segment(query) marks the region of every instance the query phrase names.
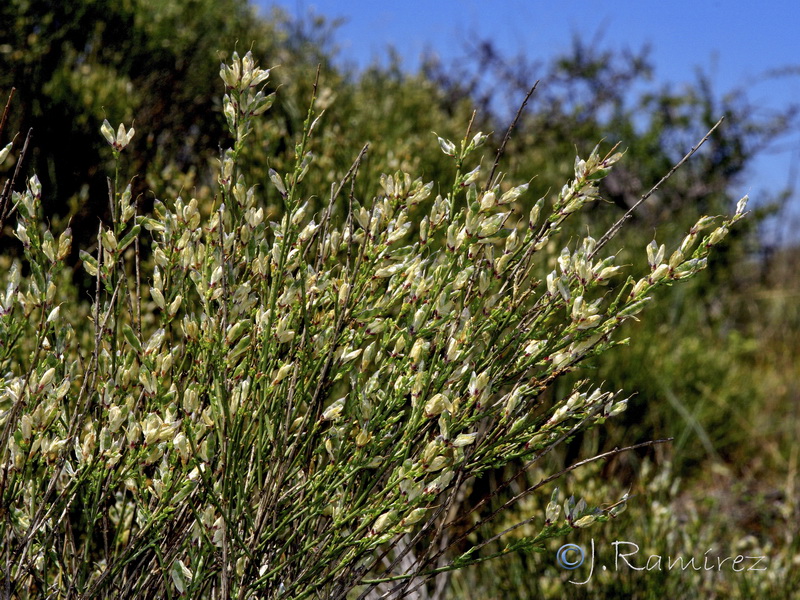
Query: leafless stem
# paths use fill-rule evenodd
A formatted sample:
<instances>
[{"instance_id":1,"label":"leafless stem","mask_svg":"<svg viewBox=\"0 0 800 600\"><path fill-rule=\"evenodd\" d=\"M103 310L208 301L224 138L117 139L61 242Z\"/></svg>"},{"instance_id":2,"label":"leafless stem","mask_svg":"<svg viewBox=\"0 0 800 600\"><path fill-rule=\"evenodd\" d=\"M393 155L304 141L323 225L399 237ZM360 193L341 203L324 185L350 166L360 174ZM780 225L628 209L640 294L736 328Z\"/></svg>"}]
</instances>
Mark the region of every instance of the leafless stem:
<instances>
[{"instance_id":1,"label":"leafless stem","mask_svg":"<svg viewBox=\"0 0 800 600\"><path fill-rule=\"evenodd\" d=\"M21 166L24 161L32 135L32 129L29 129L21 152L16 164L15 170L11 179L7 180L0 197L0 234L2 233L6 218L13 214L13 208L9 208L11 193L21 170Z\"/></svg>"},{"instance_id":2,"label":"leafless stem","mask_svg":"<svg viewBox=\"0 0 800 600\"><path fill-rule=\"evenodd\" d=\"M512 132L516 126L529 100L538 86L539 80L528 91L515 116L507 130L500 146L496 154L494 163L485 184L484 191L488 190L491 187L496 170L503 155L507 144L510 139Z\"/></svg>"},{"instance_id":3,"label":"leafless stem","mask_svg":"<svg viewBox=\"0 0 800 600\"><path fill-rule=\"evenodd\" d=\"M638 207L643 203L689 159L710 137L711 135L723 121L725 117L721 117L715 124L695 146L677 163L645 194L603 235L597 243L593 252L589 255L589 259L593 258L619 231L627 220L629 220Z\"/></svg>"}]
</instances>

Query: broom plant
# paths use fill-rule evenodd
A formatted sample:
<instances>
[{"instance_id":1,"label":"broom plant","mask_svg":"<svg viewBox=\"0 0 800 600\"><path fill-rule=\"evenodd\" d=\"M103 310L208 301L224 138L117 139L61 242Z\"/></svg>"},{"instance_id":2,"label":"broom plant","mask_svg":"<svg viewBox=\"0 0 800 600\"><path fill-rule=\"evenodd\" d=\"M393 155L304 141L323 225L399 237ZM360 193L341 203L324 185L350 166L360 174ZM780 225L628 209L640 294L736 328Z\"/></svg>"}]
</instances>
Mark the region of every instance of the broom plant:
<instances>
[{"instance_id":1,"label":"broom plant","mask_svg":"<svg viewBox=\"0 0 800 600\"><path fill-rule=\"evenodd\" d=\"M92 277L91 306L76 300L66 259L73 241L69 229L56 236L41 219L42 188L34 174L23 191L3 194L26 260L9 266L0 288L0 506L2 594L8 598L334 598L408 595L435 575L517 549L542 549L548 540L608 519L624 509L626 498L613 498L605 509L569 497L563 507L556 491L545 513L526 520L541 523L538 534L505 542L502 532L476 543L470 534L503 511L478 516L479 505L466 504L464 490L480 475L510 465L531 466L575 433L601 424L625 409L627 396L590 380L579 381L563 398L549 393L555 380L620 342L617 329L640 314L658 289L692 277L704 268L709 253L744 214L746 197L731 218L703 217L671 251L654 241L644 249L650 270L629 275L607 247L636 207L601 235L566 239L559 235L563 222L600 198L597 184L623 156L613 148L575 161L574 176L555 196L530 202L526 186L497 171L507 136L489 169L480 160L488 135L470 130L457 142L438 137L439 148L454 161L452 181L428 181L403 171L382 176L377 197L358 198L355 184L366 146L343 178L330 181L330 189L307 189L303 179L315 164L316 88L289 172L269 171L270 182L248 182L239 158L252 139L253 125L275 100L263 90L270 73L236 53L220 72L225 88L223 111L232 142L220 154L214 205L179 197L157 202L146 216L117 175L109 182L110 222L99 225L95 249L81 252L82 268ZM135 129L103 123L101 129L118 167ZM282 212L270 223L259 185L270 185L282 200ZM504 508L559 476L560 472L510 498Z\"/></svg>"}]
</instances>

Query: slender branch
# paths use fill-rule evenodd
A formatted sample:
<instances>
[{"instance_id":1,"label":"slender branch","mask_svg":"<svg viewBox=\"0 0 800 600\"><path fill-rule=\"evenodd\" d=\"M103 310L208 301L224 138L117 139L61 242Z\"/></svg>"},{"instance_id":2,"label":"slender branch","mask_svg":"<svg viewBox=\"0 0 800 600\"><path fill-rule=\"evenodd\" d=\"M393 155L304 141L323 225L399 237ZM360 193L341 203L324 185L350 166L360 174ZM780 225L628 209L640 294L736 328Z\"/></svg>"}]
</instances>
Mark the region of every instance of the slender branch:
<instances>
[{"instance_id":1,"label":"slender branch","mask_svg":"<svg viewBox=\"0 0 800 600\"><path fill-rule=\"evenodd\" d=\"M5 129L5 128L9 114L12 101L16 92L16 88L12 87L7 100L5 107L3 111L2 118L0 118L0 137Z\"/></svg>"},{"instance_id":2,"label":"slender branch","mask_svg":"<svg viewBox=\"0 0 800 600\"><path fill-rule=\"evenodd\" d=\"M621 448L617 447L609 451L579 461L547 477L543 478L537 483L519 493L505 502L502 506L495 511L493 515L502 511L543 486L583 466L602 460L608 459L622 453L646 447L672 442L674 437L648 441ZM539 518L541 515L535 515L511 526L475 546L476 550L498 539L504 535ZM477 524L483 524L483 520Z\"/></svg>"},{"instance_id":3,"label":"slender branch","mask_svg":"<svg viewBox=\"0 0 800 600\"><path fill-rule=\"evenodd\" d=\"M32 137L32 127L28 132L21 152L16 164L15 170L11 179L6 181L2 194L0 194L0 236L2 233L6 219L13 214L15 206L9 209L11 192L19 175L22 165L27 154L29 143Z\"/></svg>"},{"instance_id":4,"label":"slender branch","mask_svg":"<svg viewBox=\"0 0 800 600\"><path fill-rule=\"evenodd\" d=\"M616 236L626 221L630 219L638 207L642 204L688 160L710 137L713 132L720 126L724 119L722 116L715 124L695 146L677 163L671 168L669 172L665 175L624 214L598 241L595 248L588 258L592 259L612 238Z\"/></svg>"},{"instance_id":5,"label":"slender branch","mask_svg":"<svg viewBox=\"0 0 800 600\"><path fill-rule=\"evenodd\" d=\"M513 119L507 130L500 146L496 154L494 163L485 184L484 191L486 191L491 187L495 173L499 165L500 160L504 154L506 146L511 136L512 132L516 126L529 100L540 82L536 81L526 94Z\"/></svg>"}]
</instances>

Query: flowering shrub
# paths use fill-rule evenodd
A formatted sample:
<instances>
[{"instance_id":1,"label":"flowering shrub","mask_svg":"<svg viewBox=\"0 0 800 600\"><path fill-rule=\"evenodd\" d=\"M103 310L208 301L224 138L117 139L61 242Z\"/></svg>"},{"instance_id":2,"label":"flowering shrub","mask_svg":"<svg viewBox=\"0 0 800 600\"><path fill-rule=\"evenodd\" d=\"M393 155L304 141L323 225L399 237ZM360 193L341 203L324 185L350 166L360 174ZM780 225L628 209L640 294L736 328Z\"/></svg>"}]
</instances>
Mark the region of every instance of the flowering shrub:
<instances>
[{"instance_id":1,"label":"flowering shrub","mask_svg":"<svg viewBox=\"0 0 800 600\"><path fill-rule=\"evenodd\" d=\"M452 510L469 479L515 461L530 465L573 434L624 411L626 397L582 381L566 397L553 399L544 391L584 359L615 346L615 330L642 311L656 289L691 277L705 267L709 251L744 214L745 198L730 219L703 217L671 254L654 241L646 249L651 271L623 281L623 268L602 251L624 220L601 237L567 241L554 263L548 255L566 218L599 199L597 185L622 155L595 151L575 163L574 176L551 201L541 198L523 216L519 210L528 185L511 185L493 167L488 173L472 161L488 136L469 132L459 144L439 137L440 149L455 162L453 183L427 182L403 172L381 177L382 194L369 200L356 198L354 184L364 152L329 190L304 190L303 179L315 162L309 147L319 118L312 100L291 172L269 174L284 206L278 221L268 223L255 186L249 188L238 162L256 119L274 100L261 89L269 75L248 54L222 67L224 115L234 143L221 153L216 204L207 211L194 199L157 202L152 215L140 215L130 189L111 184L111 224L99 226L96 251L81 253L83 267L95 280L90 309L70 297L69 270L64 263L72 242L69 228L56 238L39 218L42 189L34 175L10 200L27 265L13 264L4 277L0 306L0 393L3 580L8 597L199 598L344 597L352 592L404 595L437 573L483 560L477 544L462 551L467 535L478 526ZM611 517L624 509L624 499L605 510L568 498L562 511L555 493L533 535L514 538L507 548L542 548L548 539ZM135 131L104 123L101 130L118 162ZM323 198L322 209L312 214L313 196Z\"/></svg>"}]
</instances>

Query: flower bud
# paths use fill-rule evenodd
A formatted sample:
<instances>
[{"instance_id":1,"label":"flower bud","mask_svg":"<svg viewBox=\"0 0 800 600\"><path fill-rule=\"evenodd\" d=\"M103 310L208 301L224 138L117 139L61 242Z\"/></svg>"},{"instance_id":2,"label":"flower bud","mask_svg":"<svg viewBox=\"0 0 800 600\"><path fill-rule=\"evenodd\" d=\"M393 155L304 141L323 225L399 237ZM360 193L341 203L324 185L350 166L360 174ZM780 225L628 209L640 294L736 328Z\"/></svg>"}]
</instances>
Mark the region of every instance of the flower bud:
<instances>
[{"instance_id":1,"label":"flower bud","mask_svg":"<svg viewBox=\"0 0 800 600\"><path fill-rule=\"evenodd\" d=\"M113 146L115 142L115 138L113 129L108 121L109 120L104 120L101 126L101 132L103 136L109 144Z\"/></svg>"},{"instance_id":2,"label":"flower bud","mask_svg":"<svg viewBox=\"0 0 800 600\"><path fill-rule=\"evenodd\" d=\"M750 197L746 195L739 200L736 207L735 216L739 217L743 215ZM0 158L0 164L2 161Z\"/></svg>"},{"instance_id":3,"label":"flower bud","mask_svg":"<svg viewBox=\"0 0 800 600\"><path fill-rule=\"evenodd\" d=\"M546 523L548 525L554 523L560 514L561 508L560 504L556 501L551 500L548 504L545 511ZM556 495L558 490L556 488Z\"/></svg>"},{"instance_id":4,"label":"flower bud","mask_svg":"<svg viewBox=\"0 0 800 600\"><path fill-rule=\"evenodd\" d=\"M413 365L419 365L422 359L430 344L420 338L415 341L409 354L409 358L411 359Z\"/></svg>"},{"instance_id":5,"label":"flower bud","mask_svg":"<svg viewBox=\"0 0 800 600\"><path fill-rule=\"evenodd\" d=\"M323 421L331 420L332 421L338 419L341 415L343 411L345 405L346 397L342 397L334 402L326 408L321 417Z\"/></svg>"},{"instance_id":6,"label":"flower bud","mask_svg":"<svg viewBox=\"0 0 800 600\"><path fill-rule=\"evenodd\" d=\"M470 147L477 148L483 145L489 136L479 131L473 138L470 143Z\"/></svg>"},{"instance_id":7,"label":"flower bud","mask_svg":"<svg viewBox=\"0 0 800 600\"><path fill-rule=\"evenodd\" d=\"M475 182L478 178L480 174L480 170L481 168L479 164L478 166L464 176L462 183L462 185L466 186L471 184Z\"/></svg>"},{"instance_id":8,"label":"flower bud","mask_svg":"<svg viewBox=\"0 0 800 600\"><path fill-rule=\"evenodd\" d=\"M589 514L582 517L577 520L573 525L574 527L579 528L584 528L588 527L594 523L597 519L597 515L593 514Z\"/></svg>"},{"instance_id":9,"label":"flower bud","mask_svg":"<svg viewBox=\"0 0 800 600\"><path fill-rule=\"evenodd\" d=\"M385 513L381 515L376 519L371 528L370 531L373 535L379 533L383 531L393 523L396 519L396 512L392 510Z\"/></svg>"},{"instance_id":10,"label":"flower bud","mask_svg":"<svg viewBox=\"0 0 800 600\"><path fill-rule=\"evenodd\" d=\"M114 252L118 247L116 237L111 230L104 230L102 233L102 239L104 247Z\"/></svg>"},{"instance_id":11,"label":"flower bud","mask_svg":"<svg viewBox=\"0 0 800 600\"><path fill-rule=\"evenodd\" d=\"M607 284L609 279L614 276L618 274L622 267L619 266L610 266L604 268L598 273L596 277L596 281L601 284Z\"/></svg>"},{"instance_id":12,"label":"flower bud","mask_svg":"<svg viewBox=\"0 0 800 600\"><path fill-rule=\"evenodd\" d=\"M55 376L56 371L57 370L53 367L44 372L44 373L40 379L38 384L38 388L40 391L43 389L53 381Z\"/></svg>"},{"instance_id":13,"label":"flower bud","mask_svg":"<svg viewBox=\"0 0 800 600\"><path fill-rule=\"evenodd\" d=\"M13 145L13 143L9 143L1 150L0 151L0 166L3 163L9 154L11 149Z\"/></svg>"},{"instance_id":14,"label":"flower bud","mask_svg":"<svg viewBox=\"0 0 800 600\"><path fill-rule=\"evenodd\" d=\"M668 263L670 269L675 270L684 260L684 254L680 250L676 250L671 256Z\"/></svg>"},{"instance_id":15,"label":"flower bud","mask_svg":"<svg viewBox=\"0 0 800 600\"><path fill-rule=\"evenodd\" d=\"M424 410L425 416L429 418L441 414L444 410L452 411L452 403L446 395L441 393L438 393L431 397L425 405Z\"/></svg>"},{"instance_id":16,"label":"flower bud","mask_svg":"<svg viewBox=\"0 0 800 600\"><path fill-rule=\"evenodd\" d=\"M544 201L544 197L541 197L536 203L531 210L529 214L529 227L534 228L539 218L540 214Z\"/></svg>"},{"instance_id":17,"label":"flower bud","mask_svg":"<svg viewBox=\"0 0 800 600\"><path fill-rule=\"evenodd\" d=\"M664 278L668 274L669 270L669 266L666 264L660 264L651 274L648 278L648 283L652 284L656 283Z\"/></svg>"},{"instance_id":18,"label":"flower bud","mask_svg":"<svg viewBox=\"0 0 800 600\"><path fill-rule=\"evenodd\" d=\"M17 237L22 243L26 247L30 246L30 239L27 233L27 228L23 225L21 221L18 221L17 225L16 232L15 231Z\"/></svg>"},{"instance_id":19,"label":"flower bud","mask_svg":"<svg viewBox=\"0 0 800 600\"><path fill-rule=\"evenodd\" d=\"M182 301L182 297L179 293L174 299L169 306L168 310L168 314L171 318L176 314L181 305Z\"/></svg>"},{"instance_id":20,"label":"flower bud","mask_svg":"<svg viewBox=\"0 0 800 600\"><path fill-rule=\"evenodd\" d=\"M511 233L506 240L504 252L508 253L512 253L518 248L519 244L518 234L516 228L514 228Z\"/></svg>"},{"instance_id":21,"label":"flower bud","mask_svg":"<svg viewBox=\"0 0 800 600\"><path fill-rule=\"evenodd\" d=\"M429 217L426 215L423 219L420 224L419 231L419 237L421 244L425 244L428 238L429 222Z\"/></svg>"},{"instance_id":22,"label":"flower bud","mask_svg":"<svg viewBox=\"0 0 800 600\"><path fill-rule=\"evenodd\" d=\"M60 312L60 305L52 309L49 314L46 321L48 323L50 323L58 319Z\"/></svg>"},{"instance_id":23,"label":"flower bud","mask_svg":"<svg viewBox=\"0 0 800 600\"><path fill-rule=\"evenodd\" d=\"M150 293L151 297L155 303L159 308L163 310L166 306L164 297L162 293L159 289L155 287L150 287Z\"/></svg>"},{"instance_id":24,"label":"flower bud","mask_svg":"<svg viewBox=\"0 0 800 600\"><path fill-rule=\"evenodd\" d=\"M464 434L460 434L453 440L452 445L457 448L463 447L474 443L478 435L477 431L472 433Z\"/></svg>"},{"instance_id":25,"label":"flower bud","mask_svg":"<svg viewBox=\"0 0 800 600\"><path fill-rule=\"evenodd\" d=\"M286 363L279 368L272 382L272 385L275 385L283 380L289 373L293 367L293 363Z\"/></svg>"},{"instance_id":26,"label":"flower bud","mask_svg":"<svg viewBox=\"0 0 800 600\"><path fill-rule=\"evenodd\" d=\"M401 525L411 525L416 523L422 520L426 516L428 512L428 508L419 508L412 510L410 514L402 520Z\"/></svg>"},{"instance_id":27,"label":"flower bud","mask_svg":"<svg viewBox=\"0 0 800 600\"><path fill-rule=\"evenodd\" d=\"M489 374L487 370L478 375L473 371L469 384L468 389L470 396L475 397L480 396L486 388L489 382Z\"/></svg>"},{"instance_id":28,"label":"flower bud","mask_svg":"<svg viewBox=\"0 0 800 600\"><path fill-rule=\"evenodd\" d=\"M503 194L499 201L500 205L507 204L516 200L528 189L529 185L528 183L512 188Z\"/></svg>"},{"instance_id":29,"label":"flower bud","mask_svg":"<svg viewBox=\"0 0 800 600\"><path fill-rule=\"evenodd\" d=\"M655 269L663 260L665 252L665 245L658 246L655 239L648 244L647 249L648 262L652 270Z\"/></svg>"},{"instance_id":30,"label":"flower bud","mask_svg":"<svg viewBox=\"0 0 800 600\"><path fill-rule=\"evenodd\" d=\"M712 232L709 237L706 245L711 246L715 245L721 241L728 233L728 228L723 225Z\"/></svg>"},{"instance_id":31,"label":"flower bud","mask_svg":"<svg viewBox=\"0 0 800 600\"><path fill-rule=\"evenodd\" d=\"M634 316L640 313L643 309L645 305L650 299L650 297L646 297L642 299L634 302L633 302L625 307L617 314L617 318L621 319Z\"/></svg>"},{"instance_id":32,"label":"flower bud","mask_svg":"<svg viewBox=\"0 0 800 600\"><path fill-rule=\"evenodd\" d=\"M491 191L487 191L482 197L480 203L480 210L484 211L488 210L492 208L497 204L495 192Z\"/></svg>"},{"instance_id":33,"label":"flower bud","mask_svg":"<svg viewBox=\"0 0 800 600\"><path fill-rule=\"evenodd\" d=\"M445 155L450 156L454 156L456 151L456 147L454 143L441 137L437 136L438 141L440 148Z\"/></svg>"},{"instance_id":34,"label":"flower bud","mask_svg":"<svg viewBox=\"0 0 800 600\"><path fill-rule=\"evenodd\" d=\"M708 227L713 224L717 217L709 216L702 216L698 221L691 229L691 233L695 234L700 231Z\"/></svg>"},{"instance_id":35,"label":"flower bud","mask_svg":"<svg viewBox=\"0 0 800 600\"><path fill-rule=\"evenodd\" d=\"M51 279L48 284L45 296L46 302L50 303L54 300L57 289L55 284Z\"/></svg>"}]
</instances>

